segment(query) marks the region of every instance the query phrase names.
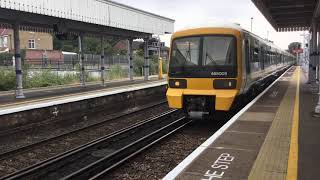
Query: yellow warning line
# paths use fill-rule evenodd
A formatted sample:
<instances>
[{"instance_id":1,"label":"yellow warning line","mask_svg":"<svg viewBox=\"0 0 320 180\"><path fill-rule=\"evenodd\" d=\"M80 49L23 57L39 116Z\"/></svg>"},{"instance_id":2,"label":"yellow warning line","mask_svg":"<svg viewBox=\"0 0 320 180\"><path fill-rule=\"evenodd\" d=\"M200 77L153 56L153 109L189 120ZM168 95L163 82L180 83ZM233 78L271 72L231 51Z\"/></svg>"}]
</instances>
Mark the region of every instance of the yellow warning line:
<instances>
[{"instance_id":1,"label":"yellow warning line","mask_svg":"<svg viewBox=\"0 0 320 180\"><path fill-rule=\"evenodd\" d=\"M287 175L286 179L289 180L297 180L298 170L298 139L299 119L299 110L300 82L300 67L297 67L297 74L298 72L297 81L297 86L295 99L294 110L293 121L292 125L291 136L290 147L288 164Z\"/></svg>"}]
</instances>

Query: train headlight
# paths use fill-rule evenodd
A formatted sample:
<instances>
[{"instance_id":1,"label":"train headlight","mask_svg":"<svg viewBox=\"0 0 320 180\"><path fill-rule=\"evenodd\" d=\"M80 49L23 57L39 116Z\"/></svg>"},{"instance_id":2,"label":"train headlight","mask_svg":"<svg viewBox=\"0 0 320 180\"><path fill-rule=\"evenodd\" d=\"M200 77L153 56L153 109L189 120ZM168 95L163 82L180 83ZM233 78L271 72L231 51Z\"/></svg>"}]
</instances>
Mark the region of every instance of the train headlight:
<instances>
[{"instance_id":1,"label":"train headlight","mask_svg":"<svg viewBox=\"0 0 320 180\"><path fill-rule=\"evenodd\" d=\"M172 88L179 88L183 89L187 88L187 81L184 79L170 79L169 82L169 87Z\"/></svg>"},{"instance_id":2,"label":"train headlight","mask_svg":"<svg viewBox=\"0 0 320 180\"><path fill-rule=\"evenodd\" d=\"M218 79L214 80L214 84L213 82L214 89L235 89L237 84L236 85L237 81L234 79Z\"/></svg>"}]
</instances>

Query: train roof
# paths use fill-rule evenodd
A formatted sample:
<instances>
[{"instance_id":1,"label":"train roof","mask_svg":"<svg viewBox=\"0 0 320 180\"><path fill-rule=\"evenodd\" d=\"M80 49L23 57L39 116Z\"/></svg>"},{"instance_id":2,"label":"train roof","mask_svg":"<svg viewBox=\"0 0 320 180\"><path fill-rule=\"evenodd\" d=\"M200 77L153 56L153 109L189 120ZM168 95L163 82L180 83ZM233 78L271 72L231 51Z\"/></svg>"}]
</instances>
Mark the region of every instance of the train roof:
<instances>
[{"instance_id":1,"label":"train roof","mask_svg":"<svg viewBox=\"0 0 320 180\"><path fill-rule=\"evenodd\" d=\"M250 35L267 45L274 49L277 49L278 51L282 51L282 53L289 55L293 55L284 50L268 40L264 39L257 35L243 28L238 24L234 23L207 23L203 24L193 25L185 27L178 31L177 32L187 31L189 30L207 28L222 28L231 29L239 31L243 33L246 33Z\"/></svg>"}]
</instances>

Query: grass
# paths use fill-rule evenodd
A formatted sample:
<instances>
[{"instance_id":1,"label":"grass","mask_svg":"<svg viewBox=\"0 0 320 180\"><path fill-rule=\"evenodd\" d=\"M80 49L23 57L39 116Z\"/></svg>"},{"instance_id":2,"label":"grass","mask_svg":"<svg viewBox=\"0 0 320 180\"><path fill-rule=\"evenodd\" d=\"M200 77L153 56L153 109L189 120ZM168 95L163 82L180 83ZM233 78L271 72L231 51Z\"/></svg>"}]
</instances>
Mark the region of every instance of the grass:
<instances>
[{"instance_id":1,"label":"grass","mask_svg":"<svg viewBox=\"0 0 320 180\"><path fill-rule=\"evenodd\" d=\"M59 85L72 84L78 82L78 78L79 79L77 75L68 74L64 75L58 75L50 70L43 70L39 72L37 72L24 78L25 79L24 86L26 88L44 87L55 86Z\"/></svg>"},{"instance_id":2,"label":"grass","mask_svg":"<svg viewBox=\"0 0 320 180\"><path fill-rule=\"evenodd\" d=\"M15 89L16 86L15 81L15 74L14 70L8 70L0 69L0 91L5 91Z\"/></svg>"}]
</instances>

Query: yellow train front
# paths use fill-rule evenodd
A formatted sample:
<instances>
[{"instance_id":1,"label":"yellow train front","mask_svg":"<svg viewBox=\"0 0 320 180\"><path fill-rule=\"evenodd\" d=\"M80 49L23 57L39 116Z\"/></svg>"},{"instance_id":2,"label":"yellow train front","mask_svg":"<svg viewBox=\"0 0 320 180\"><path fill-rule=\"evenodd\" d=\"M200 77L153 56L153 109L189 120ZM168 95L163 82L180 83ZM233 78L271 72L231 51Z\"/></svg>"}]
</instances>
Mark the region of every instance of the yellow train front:
<instances>
[{"instance_id":1,"label":"yellow train front","mask_svg":"<svg viewBox=\"0 0 320 180\"><path fill-rule=\"evenodd\" d=\"M238 95L247 93L258 81L278 70L289 66L294 61L292 56L276 47L271 43L260 38L242 29L237 28L219 27L204 27L185 30L174 33L171 44L170 60L169 65L167 98L170 108L182 109L191 116L196 116L211 115L216 111L229 111L235 99Z\"/></svg>"}]
</instances>

